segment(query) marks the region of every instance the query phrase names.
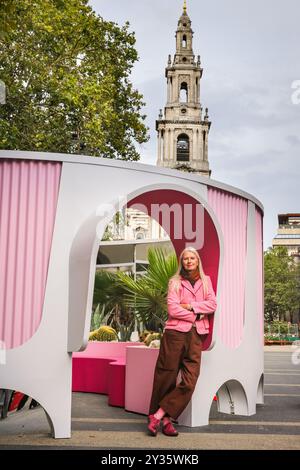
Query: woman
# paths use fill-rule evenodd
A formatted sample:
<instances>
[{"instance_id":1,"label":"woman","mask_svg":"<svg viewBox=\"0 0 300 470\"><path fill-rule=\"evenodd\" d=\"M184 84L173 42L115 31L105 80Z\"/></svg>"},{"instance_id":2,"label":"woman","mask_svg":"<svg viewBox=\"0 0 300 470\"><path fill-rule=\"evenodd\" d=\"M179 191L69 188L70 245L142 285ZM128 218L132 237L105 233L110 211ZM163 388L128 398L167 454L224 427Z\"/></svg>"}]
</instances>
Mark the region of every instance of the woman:
<instances>
[{"instance_id":1,"label":"woman","mask_svg":"<svg viewBox=\"0 0 300 470\"><path fill-rule=\"evenodd\" d=\"M180 254L178 272L170 279L167 299L168 307L168 319L166 323L155 371L152 395L149 412L148 422L148 429L151 435L156 436L162 420L162 432L169 436L176 436L179 434L171 422L171 418L176 420L188 404L194 391L200 370L202 344L209 330L209 322L207 316L215 311L217 305L215 295L210 278L204 274L199 254L194 248L188 247ZM181 374L181 381L176 385L177 378L179 370Z\"/></svg>"}]
</instances>

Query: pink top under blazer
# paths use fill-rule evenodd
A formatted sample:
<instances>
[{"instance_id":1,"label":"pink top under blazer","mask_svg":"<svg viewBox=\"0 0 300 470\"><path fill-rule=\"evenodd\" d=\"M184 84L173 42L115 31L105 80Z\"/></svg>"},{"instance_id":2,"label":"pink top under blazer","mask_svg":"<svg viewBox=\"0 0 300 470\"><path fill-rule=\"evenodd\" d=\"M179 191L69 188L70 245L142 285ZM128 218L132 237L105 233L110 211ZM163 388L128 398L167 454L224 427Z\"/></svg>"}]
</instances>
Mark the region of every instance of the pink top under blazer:
<instances>
[{"instance_id":1,"label":"pink top under blazer","mask_svg":"<svg viewBox=\"0 0 300 470\"><path fill-rule=\"evenodd\" d=\"M209 323L207 315L215 312L217 306L216 297L212 285L210 277L206 275L208 291L204 299L203 284L201 279L197 280L193 287L188 280L182 278L178 291L176 292L173 280L170 281L167 299L168 309L168 319L165 325L165 329L174 329L178 331L185 332L189 331L195 323L198 334L205 334L209 332ZM179 305L181 304L191 304L193 308L193 311L186 310ZM199 313L205 315L200 320L196 321L196 315Z\"/></svg>"}]
</instances>

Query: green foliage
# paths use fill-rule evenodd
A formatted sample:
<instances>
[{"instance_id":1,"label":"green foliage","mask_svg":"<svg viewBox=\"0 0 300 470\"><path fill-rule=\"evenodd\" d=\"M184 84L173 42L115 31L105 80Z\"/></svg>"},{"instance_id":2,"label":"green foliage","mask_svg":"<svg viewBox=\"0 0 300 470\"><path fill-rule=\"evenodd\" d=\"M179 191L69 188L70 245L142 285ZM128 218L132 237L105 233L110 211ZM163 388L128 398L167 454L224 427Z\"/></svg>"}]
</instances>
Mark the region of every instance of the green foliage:
<instances>
[{"instance_id":1,"label":"green foliage","mask_svg":"<svg viewBox=\"0 0 300 470\"><path fill-rule=\"evenodd\" d=\"M106 311L106 307L107 306L103 305L100 310L100 304L98 304L95 310L92 315L91 326L91 331L98 329L101 325L106 325L109 318L112 314L113 312L112 310L107 312Z\"/></svg>"},{"instance_id":2,"label":"green foliage","mask_svg":"<svg viewBox=\"0 0 300 470\"><path fill-rule=\"evenodd\" d=\"M174 275L177 269L177 259L175 253L167 256L162 249L149 249L148 256L149 265L147 269L147 273L142 277L136 280L129 276L123 273L118 273L119 283L125 289L126 293L124 296L125 302L134 310L138 320L144 324L148 328L158 331L162 331L167 317L167 306L166 299L169 279Z\"/></svg>"},{"instance_id":3,"label":"green foliage","mask_svg":"<svg viewBox=\"0 0 300 470\"><path fill-rule=\"evenodd\" d=\"M115 313L114 314L123 318L131 315L130 309L125 301L124 297L126 293L125 287L119 282L119 278L115 273L111 273L104 270L98 270L95 275L94 294L93 300L93 304L95 307L99 304L105 307L105 313L111 312Z\"/></svg>"},{"instance_id":4,"label":"green foliage","mask_svg":"<svg viewBox=\"0 0 300 470\"><path fill-rule=\"evenodd\" d=\"M90 341L117 341L118 339L117 333L112 327L108 326L101 326L101 327L94 331L90 333L89 338Z\"/></svg>"},{"instance_id":5,"label":"green foliage","mask_svg":"<svg viewBox=\"0 0 300 470\"><path fill-rule=\"evenodd\" d=\"M5 37L12 27L14 27L16 23L15 14L15 2L12 2L12 0L1 0L0 15L0 38L1 38Z\"/></svg>"},{"instance_id":6,"label":"green foliage","mask_svg":"<svg viewBox=\"0 0 300 470\"><path fill-rule=\"evenodd\" d=\"M119 283L118 277L114 274L103 270L98 270L95 275L94 294L93 302L94 308L98 305L102 305L102 313L103 319L102 324L105 321L112 326L118 331L120 339L123 341L129 340L134 327L134 312L127 304L124 297L126 293L124 286Z\"/></svg>"},{"instance_id":7,"label":"green foliage","mask_svg":"<svg viewBox=\"0 0 300 470\"><path fill-rule=\"evenodd\" d=\"M135 319L133 318L130 323L126 324L122 323L121 324L119 320L116 320L117 327L119 340L122 341L127 342L125 341L130 341L131 335L133 333L135 325Z\"/></svg>"},{"instance_id":8,"label":"green foliage","mask_svg":"<svg viewBox=\"0 0 300 470\"><path fill-rule=\"evenodd\" d=\"M288 332L288 326L287 322L277 321L273 321L271 325L272 330L280 332L280 334L287 334Z\"/></svg>"},{"instance_id":9,"label":"green foliage","mask_svg":"<svg viewBox=\"0 0 300 470\"><path fill-rule=\"evenodd\" d=\"M294 337L294 336L298 338L299 334L299 328L297 324L292 324L289 322L278 321L274 321L268 324L265 323L264 328L265 337L281 337L285 335L289 336L290 337Z\"/></svg>"},{"instance_id":10,"label":"green foliage","mask_svg":"<svg viewBox=\"0 0 300 470\"><path fill-rule=\"evenodd\" d=\"M269 323L275 320L280 320L285 319L286 315L291 313L299 308L300 299L299 270L292 257L289 256L286 248L280 247L271 248L265 253L264 260L264 279L265 283L264 287L265 297L265 321Z\"/></svg>"},{"instance_id":11,"label":"green foliage","mask_svg":"<svg viewBox=\"0 0 300 470\"><path fill-rule=\"evenodd\" d=\"M86 154L128 160L139 160L139 155L134 144L148 141L147 129L144 124L145 115L140 114L143 106L142 97L133 87L129 79L132 67L138 59L134 34L130 32L128 23L121 27L96 15L86 0L2 0L0 20L0 78L6 85L6 103L0 107L0 148L6 149L29 150Z\"/></svg>"}]
</instances>

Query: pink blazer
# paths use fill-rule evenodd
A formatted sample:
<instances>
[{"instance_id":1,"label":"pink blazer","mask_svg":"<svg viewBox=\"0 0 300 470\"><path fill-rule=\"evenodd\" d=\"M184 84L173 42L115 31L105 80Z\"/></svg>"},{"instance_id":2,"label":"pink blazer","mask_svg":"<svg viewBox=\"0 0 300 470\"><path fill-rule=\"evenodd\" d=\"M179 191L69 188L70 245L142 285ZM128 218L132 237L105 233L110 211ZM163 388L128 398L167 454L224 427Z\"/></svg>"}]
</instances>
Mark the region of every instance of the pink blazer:
<instances>
[{"instance_id":1,"label":"pink blazer","mask_svg":"<svg viewBox=\"0 0 300 470\"><path fill-rule=\"evenodd\" d=\"M210 277L206 275L208 290L206 297L204 299L203 284L201 278L192 286L189 281L185 279L181 279L181 284L177 293L174 287L174 282L170 280L167 299L168 309L168 319L165 326L165 329L174 329L178 331L185 332L189 331L194 323L196 324L197 332L200 334L205 334L209 332L209 323L207 315L215 312L217 306L216 297L212 285ZM194 311L190 311L185 309L180 306L181 303L192 305ZM204 314L203 318L195 322L197 313Z\"/></svg>"}]
</instances>

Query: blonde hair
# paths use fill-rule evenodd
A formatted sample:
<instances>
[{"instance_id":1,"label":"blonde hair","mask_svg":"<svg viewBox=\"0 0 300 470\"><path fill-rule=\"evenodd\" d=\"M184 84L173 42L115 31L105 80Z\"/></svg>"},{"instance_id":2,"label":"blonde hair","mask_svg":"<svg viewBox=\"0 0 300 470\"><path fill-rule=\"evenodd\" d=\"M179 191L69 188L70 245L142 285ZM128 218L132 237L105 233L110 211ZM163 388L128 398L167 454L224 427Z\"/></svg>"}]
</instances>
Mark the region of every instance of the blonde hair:
<instances>
[{"instance_id":1,"label":"blonde hair","mask_svg":"<svg viewBox=\"0 0 300 470\"><path fill-rule=\"evenodd\" d=\"M178 268L175 274L170 280L170 282L177 292L178 292L179 288L181 284L181 270L184 269L183 266L182 261L183 257L186 252L191 252L197 257L198 261L198 269L200 277L203 283L204 290L204 294L206 297L208 290L207 280L203 269L201 259L198 252L195 248L191 247L186 247L181 253L178 260Z\"/></svg>"}]
</instances>

